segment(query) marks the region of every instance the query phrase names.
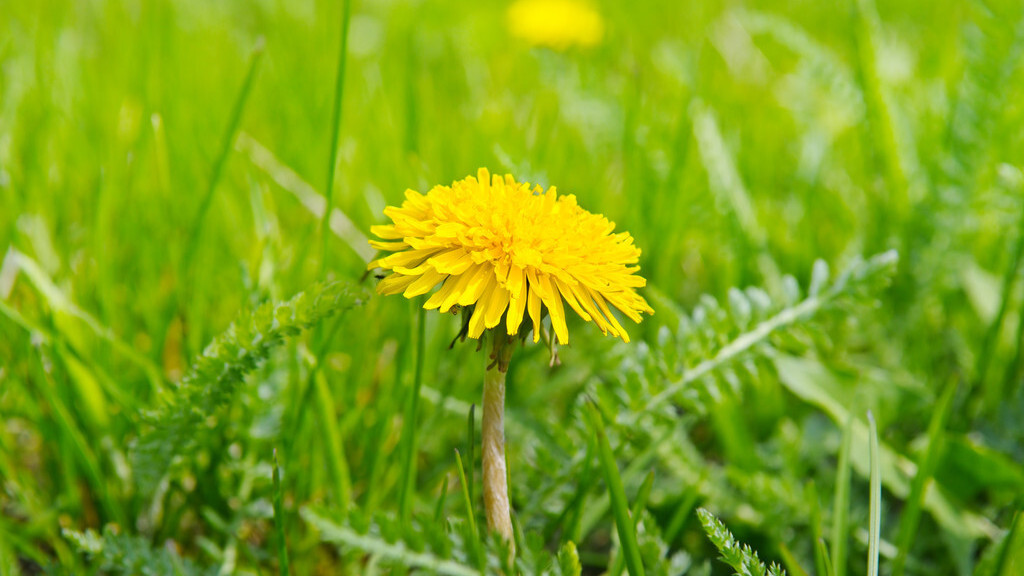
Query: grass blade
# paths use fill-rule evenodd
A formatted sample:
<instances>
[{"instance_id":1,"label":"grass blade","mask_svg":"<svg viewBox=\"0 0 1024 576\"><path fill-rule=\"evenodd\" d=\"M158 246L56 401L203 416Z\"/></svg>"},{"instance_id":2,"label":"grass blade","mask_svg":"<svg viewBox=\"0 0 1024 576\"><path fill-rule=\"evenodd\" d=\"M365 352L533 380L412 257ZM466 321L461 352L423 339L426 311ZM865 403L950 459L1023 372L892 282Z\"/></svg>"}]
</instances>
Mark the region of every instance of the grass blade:
<instances>
[{"instance_id":1,"label":"grass blade","mask_svg":"<svg viewBox=\"0 0 1024 576\"><path fill-rule=\"evenodd\" d=\"M828 548L824 538L818 538L815 545L816 566L819 574L823 576L834 576L835 572L830 561Z\"/></svg>"},{"instance_id":2,"label":"grass blade","mask_svg":"<svg viewBox=\"0 0 1024 576\"><path fill-rule=\"evenodd\" d=\"M317 396L317 412L323 431L327 459L329 468L334 484L335 496L342 514L347 513L351 498L351 483L349 469L344 454L337 422L337 417L333 408L334 402L323 371L319 371L314 378L315 391Z\"/></svg>"},{"instance_id":3,"label":"grass blade","mask_svg":"<svg viewBox=\"0 0 1024 576\"><path fill-rule=\"evenodd\" d=\"M943 450L943 436L956 388L956 380L951 380L947 385L934 411L928 429L928 446L919 463L900 521L897 539L898 553L892 571L892 576L902 576L907 558L916 533L922 509L925 491L931 479Z\"/></svg>"},{"instance_id":4,"label":"grass blade","mask_svg":"<svg viewBox=\"0 0 1024 576\"><path fill-rule=\"evenodd\" d=\"M879 150L885 174L888 192L878 197L879 201L885 200L887 206L897 219L907 212L907 177L905 173L892 112L885 96L878 68L877 39L880 34L880 25L877 10L872 0L852 0L853 21L851 28L853 45L857 58L858 74L864 96L870 134L875 145L870 147Z\"/></svg>"},{"instance_id":5,"label":"grass blade","mask_svg":"<svg viewBox=\"0 0 1024 576\"><path fill-rule=\"evenodd\" d=\"M821 576L832 576L833 572L829 559L829 552L823 534L820 502L816 484L812 481L808 485L809 499L811 506L811 522L812 532L815 540L814 555L816 573Z\"/></svg>"},{"instance_id":6,"label":"grass blade","mask_svg":"<svg viewBox=\"0 0 1024 576\"><path fill-rule=\"evenodd\" d=\"M1024 542L1017 543L1022 532L1022 525L1024 525L1024 512L1018 510L1014 517L1013 523L1009 532L1006 536L993 573L994 576L1009 576L1020 573L1021 563L1024 562Z\"/></svg>"},{"instance_id":7,"label":"grass blade","mask_svg":"<svg viewBox=\"0 0 1024 576\"><path fill-rule=\"evenodd\" d=\"M809 576L808 574L799 563L795 556L788 546L783 542L778 542L778 550L787 571L797 576Z\"/></svg>"},{"instance_id":8,"label":"grass blade","mask_svg":"<svg viewBox=\"0 0 1024 576\"><path fill-rule=\"evenodd\" d=\"M781 294L781 274L768 249L768 237L758 218L756 208L738 170L734 156L728 149L711 107L696 97L690 104L690 114L693 119L693 131L701 157L708 175L710 189L734 215L749 247L755 258L757 268L772 293Z\"/></svg>"},{"instance_id":9,"label":"grass blade","mask_svg":"<svg viewBox=\"0 0 1024 576\"><path fill-rule=\"evenodd\" d=\"M455 449L457 464L463 495L469 526L473 539L470 543L471 548L477 559L478 563L483 564L483 559L480 553L482 548L482 544L475 520L475 512L473 508L465 468L459 451Z\"/></svg>"},{"instance_id":10,"label":"grass blade","mask_svg":"<svg viewBox=\"0 0 1024 576\"><path fill-rule=\"evenodd\" d=\"M281 483L276 448L273 453L273 479L274 493L273 497L274 523L278 541L278 555L280 576L288 576L290 573L290 568L287 550L287 543L285 534Z\"/></svg>"},{"instance_id":11,"label":"grass blade","mask_svg":"<svg viewBox=\"0 0 1024 576\"><path fill-rule=\"evenodd\" d=\"M851 474L850 461L850 448L852 439L853 419L850 415L843 430L842 441L840 448L833 507L833 523L831 532L832 552L831 562L835 576L845 576L846 571L847 535L846 531L849 524L850 492L850 478Z\"/></svg>"},{"instance_id":12,"label":"grass blade","mask_svg":"<svg viewBox=\"0 0 1024 576\"><path fill-rule=\"evenodd\" d=\"M976 360L975 376L979 392L978 396L983 399L982 408L991 409L995 407L1001 397L1004 388L1000 380L995 379L991 382L986 382L986 377L994 348L1012 299L1014 284L1018 277L1021 264L1024 259L1024 212L1018 225L1017 238L1011 261L1005 272L1001 289L999 306L995 317L987 329Z\"/></svg>"},{"instance_id":13,"label":"grass blade","mask_svg":"<svg viewBox=\"0 0 1024 576\"><path fill-rule=\"evenodd\" d=\"M444 508L444 504L446 500L448 489L448 477L444 476L442 483L440 493L436 502L433 517L434 524L440 524L442 520Z\"/></svg>"},{"instance_id":14,"label":"grass blade","mask_svg":"<svg viewBox=\"0 0 1024 576\"><path fill-rule=\"evenodd\" d=\"M632 507L630 511L635 529L639 521L640 514L646 505L654 480L654 472L652 469L648 474L638 491ZM609 576L620 576L624 567L624 562L625 556L620 553L616 557L611 568L607 571Z\"/></svg>"},{"instance_id":15,"label":"grass blade","mask_svg":"<svg viewBox=\"0 0 1024 576\"><path fill-rule=\"evenodd\" d=\"M401 483L398 501L399 515L403 523L407 524L411 521L412 501L415 493L416 477L415 457L417 441L417 422L425 349L425 334L426 312L422 307L413 305L418 309L417 320L414 376L413 385L406 400L399 452L402 458Z\"/></svg>"},{"instance_id":16,"label":"grass blade","mask_svg":"<svg viewBox=\"0 0 1024 576\"><path fill-rule=\"evenodd\" d=\"M475 404L472 404L469 409L467 419L467 454L469 466L467 470L468 484L465 484L468 494L469 501L472 502L474 494L473 490L475 479L475 408Z\"/></svg>"},{"instance_id":17,"label":"grass blade","mask_svg":"<svg viewBox=\"0 0 1024 576\"><path fill-rule=\"evenodd\" d=\"M333 188L335 173L335 168L342 117L342 106L347 55L347 47L348 41L352 0L344 0L341 19L341 29L333 105L330 150L328 159L327 178L325 185L325 209L322 216L320 233L322 238L321 267L321 274L325 273L327 268L328 244L330 233L330 221L333 205Z\"/></svg>"},{"instance_id":18,"label":"grass blade","mask_svg":"<svg viewBox=\"0 0 1024 576\"><path fill-rule=\"evenodd\" d=\"M878 576L880 534L881 514L881 479L879 461L878 437L876 423L870 410L867 415L869 425L870 443L870 509L869 516L870 520L869 533L868 566L867 576Z\"/></svg>"},{"instance_id":19,"label":"grass blade","mask_svg":"<svg viewBox=\"0 0 1024 576\"><path fill-rule=\"evenodd\" d=\"M257 42L252 52L247 73L242 86L236 98L228 124L226 128L218 155L213 166L206 190L200 204L199 210L194 218L186 245L182 262L182 278L184 282L188 277L201 234L203 224L212 202L229 154L232 149L245 107L252 89L256 75L263 56L265 43L262 36Z\"/></svg>"},{"instance_id":20,"label":"grass blade","mask_svg":"<svg viewBox=\"0 0 1024 576\"><path fill-rule=\"evenodd\" d=\"M687 488L682 497L681 502L676 509L664 533L664 542L672 544L681 531L686 520L690 515L694 508L700 496L700 485L702 482Z\"/></svg>"},{"instance_id":21,"label":"grass blade","mask_svg":"<svg viewBox=\"0 0 1024 576\"><path fill-rule=\"evenodd\" d=\"M252 135L242 131L237 138L236 149L247 156L250 162L265 174L284 191L288 192L316 219L325 218L325 197ZM344 242L354 253L368 263L377 252L369 245L367 236L355 225L350 216L335 206L329 216L330 230Z\"/></svg>"},{"instance_id":22,"label":"grass blade","mask_svg":"<svg viewBox=\"0 0 1024 576\"><path fill-rule=\"evenodd\" d=\"M644 572L636 535L636 525L630 517L625 492L616 462L605 430L603 421L596 406L592 402L589 406L589 422L597 438L598 444L598 457L603 471L610 495L612 509L627 569L631 576L643 576Z\"/></svg>"}]
</instances>

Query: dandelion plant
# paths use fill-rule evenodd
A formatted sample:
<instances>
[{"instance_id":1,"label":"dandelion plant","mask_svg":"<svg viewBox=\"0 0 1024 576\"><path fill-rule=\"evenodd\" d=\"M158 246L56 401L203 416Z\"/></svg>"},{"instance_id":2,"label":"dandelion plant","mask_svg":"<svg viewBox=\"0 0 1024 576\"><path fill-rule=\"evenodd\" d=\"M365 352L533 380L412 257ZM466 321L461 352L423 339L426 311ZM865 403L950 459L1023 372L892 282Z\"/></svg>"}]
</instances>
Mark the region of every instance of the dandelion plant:
<instances>
[{"instance_id":1,"label":"dandelion plant","mask_svg":"<svg viewBox=\"0 0 1024 576\"><path fill-rule=\"evenodd\" d=\"M578 206L575 195L559 195L554 185L546 190L516 181L511 175L501 177L481 168L476 177L470 176L449 186L436 186L425 195L408 189L402 206L384 209L392 223L371 228L381 240L370 241L373 247L386 253L368 265L392 272L380 281L376 290L383 295L400 294L413 299L441 286L427 298L423 308L465 313L464 335L477 340L487 337L489 352L484 381L482 431L483 492L488 528L513 546L504 444L504 400L507 369L517 340L524 340L532 329L533 341L551 340L542 321L548 316L557 342L567 346L569 337L563 300L585 321L592 321L605 333L630 341L627 333L611 311L609 304L637 323L653 310L635 290L647 283L637 273L640 253L629 232L614 233L615 224Z\"/></svg>"}]
</instances>

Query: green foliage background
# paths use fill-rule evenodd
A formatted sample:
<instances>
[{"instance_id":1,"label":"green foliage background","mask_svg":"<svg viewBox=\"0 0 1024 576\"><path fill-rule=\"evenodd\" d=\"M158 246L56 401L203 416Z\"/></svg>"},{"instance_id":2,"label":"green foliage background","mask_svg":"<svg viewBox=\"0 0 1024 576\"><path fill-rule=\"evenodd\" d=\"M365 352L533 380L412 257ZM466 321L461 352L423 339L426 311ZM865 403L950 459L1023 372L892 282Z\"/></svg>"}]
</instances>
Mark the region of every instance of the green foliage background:
<instances>
[{"instance_id":1,"label":"green foliage background","mask_svg":"<svg viewBox=\"0 0 1024 576\"><path fill-rule=\"evenodd\" d=\"M527 46L507 34L504 3L355 2L351 5L336 158L329 155L344 4L319 1L0 1L0 574L69 573L404 573L407 568L453 574L500 570L501 546L485 537L467 416L480 395L484 358L470 343L447 349L460 320L417 311L416 302L373 296L365 235L407 188L422 190L474 173L479 166L573 194L635 236L655 316L630 329L634 343L615 342L577 319L555 368L542 346L517 349L508 379L508 453L522 573L620 573L626 566L615 525L631 524L648 574L728 574L713 546L741 566L765 567L709 516L706 536L696 507L710 509L766 562L778 561L792 574L862 574L868 547L868 409L879 422L883 573L1013 575L1024 560L1020 510L1024 496L1024 281L1024 6L1019 2L602 2L607 34L598 48L560 52ZM612 514L603 444L610 445L633 515ZM320 216L330 174L336 215L324 254ZM276 449L282 483L272 483ZM602 415L588 424L588 403Z\"/></svg>"}]
</instances>

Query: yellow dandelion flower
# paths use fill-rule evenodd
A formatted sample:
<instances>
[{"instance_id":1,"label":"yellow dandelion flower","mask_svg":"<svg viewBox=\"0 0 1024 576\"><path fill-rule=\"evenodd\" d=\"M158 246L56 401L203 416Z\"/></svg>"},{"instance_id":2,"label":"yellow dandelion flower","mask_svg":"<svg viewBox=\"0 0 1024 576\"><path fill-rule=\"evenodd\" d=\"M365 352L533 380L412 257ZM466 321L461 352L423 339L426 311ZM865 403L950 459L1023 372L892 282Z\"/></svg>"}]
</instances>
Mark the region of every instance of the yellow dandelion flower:
<instances>
[{"instance_id":1,"label":"yellow dandelion flower","mask_svg":"<svg viewBox=\"0 0 1024 576\"><path fill-rule=\"evenodd\" d=\"M369 267L392 271L376 288L381 295L402 293L407 299L422 295L441 285L425 302L424 308L447 312L455 307L475 306L468 324L468 336L475 339L504 320L507 335L518 334L526 313L532 321L535 343L540 337L541 320L545 309L560 344L569 344L564 302L586 321L593 321L603 332L629 341L628 334L609 309L611 305L636 322L641 322L641 314L654 312L636 290L647 283L637 274L640 252L627 232L614 233L614 222L580 208L574 195L558 195L555 186L546 190L518 182L510 175L493 177L482 167L475 178L471 176L447 186L436 186L425 195L407 189L402 207L387 207L384 212L394 223L372 227L371 232L383 240L369 242L375 249L390 253L370 263Z\"/></svg>"},{"instance_id":2,"label":"yellow dandelion flower","mask_svg":"<svg viewBox=\"0 0 1024 576\"><path fill-rule=\"evenodd\" d=\"M508 25L512 35L523 40L532 45L549 47L558 50L564 50L572 46L591 47L597 45L603 37L604 25L600 14L587 2L580 0L518 0L509 7L507 14Z\"/></svg>"}]
</instances>

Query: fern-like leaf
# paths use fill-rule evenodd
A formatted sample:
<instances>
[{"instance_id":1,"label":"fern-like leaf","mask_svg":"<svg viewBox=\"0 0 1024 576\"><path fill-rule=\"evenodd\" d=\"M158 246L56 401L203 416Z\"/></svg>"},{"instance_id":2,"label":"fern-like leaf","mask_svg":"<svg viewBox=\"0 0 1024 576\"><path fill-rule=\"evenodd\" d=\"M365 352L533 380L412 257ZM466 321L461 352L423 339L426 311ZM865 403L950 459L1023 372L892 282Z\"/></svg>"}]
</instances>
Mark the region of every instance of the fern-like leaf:
<instances>
[{"instance_id":1,"label":"fern-like leaf","mask_svg":"<svg viewBox=\"0 0 1024 576\"><path fill-rule=\"evenodd\" d=\"M688 392L693 384L715 374L722 374L725 381L730 382L729 372L755 349L825 311L876 298L879 292L888 285L895 271L898 257L894 250L863 260L854 261L830 281L828 267L822 260L815 264L806 297L802 295L796 280L789 276L783 277L782 284L785 302L782 306L773 302L765 291L757 288L729 291L729 307L723 307L713 297L705 296L690 315L680 314L678 330L674 336L680 348L674 351L665 346L660 348L669 355L662 361L669 371L679 371L678 365L682 363L682 376L648 400L643 411L651 411L682 392ZM708 391L711 397L719 395L713 382Z\"/></svg>"},{"instance_id":2,"label":"fern-like leaf","mask_svg":"<svg viewBox=\"0 0 1024 576\"><path fill-rule=\"evenodd\" d=\"M144 491L152 488L177 456L186 452L195 442L196 430L222 407L228 404L245 377L267 358L271 350L287 338L312 327L328 317L361 304L365 293L347 283L336 282L319 284L283 303L264 303L249 315L244 316L208 346L162 407L145 419L150 428L141 436L134 453L135 472Z\"/></svg>"},{"instance_id":3,"label":"fern-like leaf","mask_svg":"<svg viewBox=\"0 0 1024 576\"><path fill-rule=\"evenodd\" d=\"M301 514L304 520L319 531L323 540L339 546L363 551L395 565L410 568L421 568L430 572L450 576L477 576L481 573L477 569L446 556L453 551L423 549L423 542L415 542L421 534L402 529L390 523L382 524L374 523L361 530L347 524L334 521L322 513L316 512L308 508L303 508Z\"/></svg>"},{"instance_id":4,"label":"fern-like leaf","mask_svg":"<svg viewBox=\"0 0 1024 576\"><path fill-rule=\"evenodd\" d=\"M782 576L786 574L785 570L774 563L767 567L761 562L756 552L747 545L738 542L724 524L708 511L702 508L697 511L706 534L720 552L722 560L733 568L738 576Z\"/></svg>"},{"instance_id":5,"label":"fern-like leaf","mask_svg":"<svg viewBox=\"0 0 1024 576\"><path fill-rule=\"evenodd\" d=\"M83 532L65 530L64 535L77 551L88 559L93 568L100 574L135 576L162 576L167 575L190 576L212 576L218 573L218 567L202 567L187 559L181 557L170 548L155 548L144 538L118 533L107 527L102 535L90 530Z\"/></svg>"}]
</instances>

